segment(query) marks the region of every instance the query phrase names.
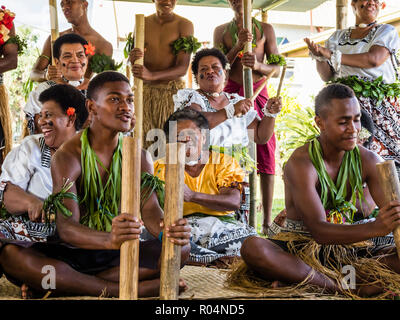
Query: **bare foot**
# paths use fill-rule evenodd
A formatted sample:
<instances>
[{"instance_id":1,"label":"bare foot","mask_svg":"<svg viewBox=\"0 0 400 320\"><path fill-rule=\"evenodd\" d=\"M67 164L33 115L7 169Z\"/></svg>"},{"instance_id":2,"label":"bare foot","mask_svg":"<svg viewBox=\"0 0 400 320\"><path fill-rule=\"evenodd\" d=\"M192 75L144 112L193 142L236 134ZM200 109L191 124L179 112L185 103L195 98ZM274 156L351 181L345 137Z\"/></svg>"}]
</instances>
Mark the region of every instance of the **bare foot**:
<instances>
[{"instance_id":1,"label":"bare foot","mask_svg":"<svg viewBox=\"0 0 400 320\"><path fill-rule=\"evenodd\" d=\"M181 279L180 277L179 282L179 294L187 290L188 288L187 284L185 283L184 279Z\"/></svg>"},{"instance_id":2,"label":"bare foot","mask_svg":"<svg viewBox=\"0 0 400 320\"><path fill-rule=\"evenodd\" d=\"M29 289L29 288L26 284L22 284L21 289L21 295L22 299L28 299L32 298L32 293Z\"/></svg>"},{"instance_id":3,"label":"bare foot","mask_svg":"<svg viewBox=\"0 0 400 320\"><path fill-rule=\"evenodd\" d=\"M271 287L275 289L286 286L281 282L279 281L274 281L271 283Z\"/></svg>"},{"instance_id":4,"label":"bare foot","mask_svg":"<svg viewBox=\"0 0 400 320\"><path fill-rule=\"evenodd\" d=\"M383 291L382 287L371 285L367 285L363 284L365 285L359 285L356 290L357 294L362 297L369 297L382 293Z\"/></svg>"}]
</instances>

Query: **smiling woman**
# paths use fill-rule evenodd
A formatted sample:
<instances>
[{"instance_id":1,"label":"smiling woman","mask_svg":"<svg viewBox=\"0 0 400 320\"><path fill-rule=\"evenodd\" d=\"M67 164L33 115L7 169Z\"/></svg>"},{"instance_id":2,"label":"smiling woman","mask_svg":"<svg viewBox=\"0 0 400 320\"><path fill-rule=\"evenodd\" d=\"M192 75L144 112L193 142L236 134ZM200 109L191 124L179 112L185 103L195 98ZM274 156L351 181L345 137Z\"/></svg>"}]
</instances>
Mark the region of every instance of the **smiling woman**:
<instances>
[{"instance_id":1,"label":"smiling woman","mask_svg":"<svg viewBox=\"0 0 400 320\"><path fill-rule=\"evenodd\" d=\"M396 54L400 47L400 40L396 28L391 25L377 23L377 18L383 2L376 0L352 0L351 4L356 20L355 26L334 32L324 46L317 45L308 39L305 39L310 51L310 55L316 60L317 68L322 80L341 83L348 85L355 91L362 109L374 121L374 133L369 149L377 153L386 160L394 160L400 173L400 102L397 98L396 92L400 91L397 59Z\"/></svg>"},{"instance_id":2,"label":"smiling woman","mask_svg":"<svg viewBox=\"0 0 400 320\"><path fill-rule=\"evenodd\" d=\"M44 222L43 202L52 192L52 180L50 170L51 157L61 144L73 136L82 126L88 117L88 113L85 106L85 98L78 90L68 85L56 85L40 93L39 101L44 104L40 114L39 125L44 133L26 137L19 146L11 150L5 159L0 177L0 203L2 207L2 216L4 220L0 220L0 238L6 238L8 242L15 240L31 241L46 241L47 236L52 235L55 230L55 225ZM73 114L70 109L74 109Z\"/></svg>"},{"instance_id":3,"label":"smiling woman","mask_svg":"<svg viewBox=\"0 0 400 320\"><path fill-rule=\"evenodd\" d=\"M58 38L53 45L53 52L56 65L56 72L60 74L59 80L55 81L50 80L42 83L29 95L28 101L24 108L25 115L28 121L28 126L29 134L41 133L41 126L37 123L42 105L39 99L40 94L45 90L57 84L68 84L81 90L84 95L86 90L83 90L84 75L86 71L88 63L88 58L83 47L89 43L80 36L76 34L67 34Z\"/></svg>"}]
</instances>

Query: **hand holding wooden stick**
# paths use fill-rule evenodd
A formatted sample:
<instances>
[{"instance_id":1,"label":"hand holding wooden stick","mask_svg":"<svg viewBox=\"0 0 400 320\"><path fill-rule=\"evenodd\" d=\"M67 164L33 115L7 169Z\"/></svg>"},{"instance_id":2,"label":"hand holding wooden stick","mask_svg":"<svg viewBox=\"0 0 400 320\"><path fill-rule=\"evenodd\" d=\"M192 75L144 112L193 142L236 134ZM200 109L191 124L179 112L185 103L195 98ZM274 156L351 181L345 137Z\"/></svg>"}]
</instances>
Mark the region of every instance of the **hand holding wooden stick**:
<instances>
[{"instance_id":1,"label":"hand holding wooden stick","mask_svg":"<svg viewBox=\"0 0 400 320\"><path fill-rule=\"evenodd\" d=\"M380 181L385 197L386 202L388 202L396 200L400 201L400 183L397 174L394 162L393 160L389 160L382 163L378 163L376 166L379 173L379 177ZM400 259L400 227L397 227L393 232L393 234L396 246L398 258Z\"/></svg>"}]
</instances>

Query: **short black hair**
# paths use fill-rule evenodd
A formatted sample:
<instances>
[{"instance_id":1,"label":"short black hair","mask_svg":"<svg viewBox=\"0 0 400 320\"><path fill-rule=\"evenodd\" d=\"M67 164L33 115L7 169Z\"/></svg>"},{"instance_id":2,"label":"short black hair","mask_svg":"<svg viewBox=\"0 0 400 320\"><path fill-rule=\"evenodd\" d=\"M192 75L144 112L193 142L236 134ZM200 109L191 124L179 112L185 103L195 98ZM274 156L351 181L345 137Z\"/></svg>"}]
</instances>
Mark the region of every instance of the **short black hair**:
<instances>
[{"instance_id":1,"label":"short black hair","mask_svg":"<svg viewBox=\"0 0 400 320\"><path fill-rule=\"evenodd\" d=\"M224 53L218 49L216 48L206 48L197 52L194 57L191 65L192 71L192 72L196 77L198 73L198 71L199 61L204 57L209 56L213 56L219 59L224 70L226 70L227 64L228 66L228 61Z\"/></svg>"},{"instance_id":2,"label":"short black hair","mask_svg":"<svg viewBox=\"0 0 400 320\"><path fill-rule=\"evenodd\" d=\"M84 95L79 90L74 87L70 85L64 84L57 84L43 91L39 96L39 100L42 104L48 101L53 101L59 104L61 108L66 115L68 108L72 107L75 108L76 120L74 125L75 125L76 130L80 130L88 117L88 112L85 103L86 100Z\"/></svg>"},{"instance_id":3,"label":"short black hair","mask_svg":"<svg viewBox=\"0 0 400 320\"><path fill-rule=\"evenodd\" d=\"M188 120L192 121L200 130L203 129L209 129L209 123L205 116L199 112L195 110L188 108L184 108L184 109L176 111L170 115L168 119L166 121L163 128L165 134L166 134L167 139L168 141L170 125L168 124L172 121L176 121L176 122Z\"/></svg>"},{"instance_id":4,"label":"short black hair","mask_svg":"<svg viewBox=\"0 0 400 320\"><path fill-rule=\"evenodd\" d=\"M333 83L335 84L330 84L324 87L317 95L315 99L315 115L322 117L325 115L326 109L331 103L332 99L346 99L355 97L354 91L349 87L345 85L337 83Z\"/></svg>"},{"instance_id":5,"label":"short black hair","mask_svg":"<svg viewBox=\"0 0 400 320\"><path fill-rule=\"evenodd\" d=\"M84 38L77 34L73 33L68 33L57 38L53 45L53 57L59 59L61 54L61 48L63 44L72 44L79 43L83 45L81 46L88 45L88 43Z\"/></svg>"},{"instance_id":6,"label":"short black hair","mask_svg":"<svg viewBox=\"0 0 400 320\"><path fill-rule=\"evenodd\" d=\"M105 83L110 82L126 82L130 85L129 79L124 75L121 73L114 71L105 71L96 75L89 83L87 91L87 98L91 100L94 100L97 92Z\"/></svg>"}]
</instances>

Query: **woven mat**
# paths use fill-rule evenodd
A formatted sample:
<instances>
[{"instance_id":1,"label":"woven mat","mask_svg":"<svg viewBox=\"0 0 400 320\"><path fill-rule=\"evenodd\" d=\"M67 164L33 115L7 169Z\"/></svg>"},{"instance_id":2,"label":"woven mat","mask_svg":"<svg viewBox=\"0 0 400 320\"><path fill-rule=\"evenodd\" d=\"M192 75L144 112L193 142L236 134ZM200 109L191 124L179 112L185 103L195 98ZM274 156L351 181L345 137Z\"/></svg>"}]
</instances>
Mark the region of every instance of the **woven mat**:
<instances>
[{"instance_id":1,"label":"woven mat","mask_svg":"<svg viewBox=\"0 0 400 320\"><path fill-rule=\"evenodd\" d=\"M191 299L195 300L212 299L286 299L290 298L295 299L336 299L343 299L343 297L338 296L315 294L305 294L301 296L285 297L280 296L276 292L267 289L261 293L251 293L243 291L229 289L225 287L225 282L227 270L209 268L192 266L186 266L181 270L180 277L184 279L189 288L178 297L182 299L186 300ZM0 300L16 300L21 299L21 293L20 288L12 284L3 276L0 280ZM51 295L46 299L51 300L92 300L105 299L107 298L82 296L76 297L69 297L51 298Z\"/></svg>"}]
</instances>

